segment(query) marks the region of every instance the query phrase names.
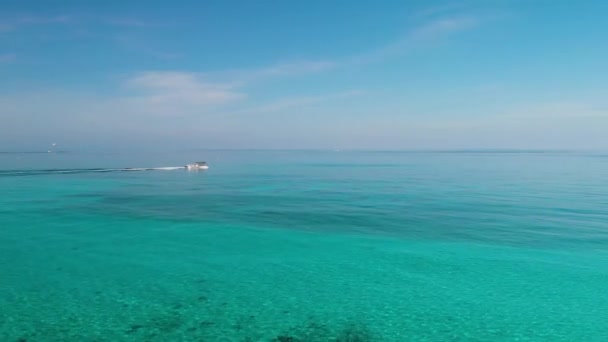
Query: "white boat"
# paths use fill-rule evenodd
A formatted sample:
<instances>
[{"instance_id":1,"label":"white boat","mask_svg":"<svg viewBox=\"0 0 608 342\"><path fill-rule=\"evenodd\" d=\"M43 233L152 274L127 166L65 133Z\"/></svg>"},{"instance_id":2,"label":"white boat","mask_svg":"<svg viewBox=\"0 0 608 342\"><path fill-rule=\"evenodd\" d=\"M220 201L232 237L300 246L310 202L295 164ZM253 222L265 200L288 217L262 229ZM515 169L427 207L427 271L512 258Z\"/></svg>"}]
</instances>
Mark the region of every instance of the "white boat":
<instances>
[{"instance_id":1,"label":"white boat","mask_svg":"<svg viewBox=\"0 0 608 342\"><path fill-rule=\"evenodd\" d=\"M207 169L209 168L206 162L194 162L196 163L188 164L184 167L188 170L200 170Z\"/></svg>"}]
</instances>

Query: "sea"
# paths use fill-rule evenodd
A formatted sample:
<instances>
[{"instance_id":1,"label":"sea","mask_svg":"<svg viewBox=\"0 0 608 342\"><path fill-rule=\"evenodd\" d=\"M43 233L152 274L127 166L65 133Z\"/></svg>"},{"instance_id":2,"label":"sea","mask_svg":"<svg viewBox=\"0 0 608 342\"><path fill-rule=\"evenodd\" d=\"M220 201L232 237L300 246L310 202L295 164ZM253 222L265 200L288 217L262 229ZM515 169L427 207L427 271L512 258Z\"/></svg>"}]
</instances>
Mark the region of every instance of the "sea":
<instances>
[{"instance_id":1,"label":"sea","mask_svg":"<svg viewBox=\"0 0 608 342\"><path fill-rule=\"evenodd\" d=\"M608 153L556 151L335 151L186 150L166 152L108 152L0 153L0 341L15 342L54 341L184 341L287 342L320 341L349 342L386 341L608 341ZM211 168L202 172L177 168L194 161L206 161Z\"/></svg>"}]
</instances>

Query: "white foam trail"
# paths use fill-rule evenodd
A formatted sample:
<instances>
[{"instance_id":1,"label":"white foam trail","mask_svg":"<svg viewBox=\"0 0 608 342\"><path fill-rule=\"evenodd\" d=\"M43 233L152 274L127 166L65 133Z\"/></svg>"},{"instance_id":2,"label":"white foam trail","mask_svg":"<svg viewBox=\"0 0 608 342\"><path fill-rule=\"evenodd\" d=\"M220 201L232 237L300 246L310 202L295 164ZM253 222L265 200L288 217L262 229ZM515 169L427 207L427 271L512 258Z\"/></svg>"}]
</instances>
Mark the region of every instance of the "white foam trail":
<instances>
[{"instance_id":1,"label":"white foam trail","mask_svg":"<svg viewBox=\"0 0 608 342\"><path fill-rule=\"evenodd\" d=\"M186 167L158 167L154 168L150 168L153 170L174 170L183 169Z\"/></svg>"},{"instance_id":2,"label":"white foam trail","mask_svg":"<svg viewBox=\"0 0 608 342\"><path fill-rule=\"evenodd\" d=\"M21 175L33 175L56 174L65 174L88 173L99 173L116 172L139 171L169 171L174 170L185 169L185 166L174 166L172 167L163 167L141 168L103 168L81 169L61 169L39 170L0 170L0 176Z\"/></svg>"}]
</instances>

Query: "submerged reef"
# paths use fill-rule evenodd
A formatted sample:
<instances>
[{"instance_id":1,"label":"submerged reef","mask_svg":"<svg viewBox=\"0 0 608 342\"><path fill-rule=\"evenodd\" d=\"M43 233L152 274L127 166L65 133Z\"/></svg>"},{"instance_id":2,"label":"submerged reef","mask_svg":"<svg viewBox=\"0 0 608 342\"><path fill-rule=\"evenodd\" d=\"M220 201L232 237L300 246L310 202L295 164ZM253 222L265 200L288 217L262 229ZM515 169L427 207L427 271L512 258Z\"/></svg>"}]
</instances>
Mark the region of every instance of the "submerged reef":
<instances>
[{"instance_id":1,"label":"submerged reef","mask_svg":"<svg viewBox=\"0 0 608 342\"><path fill-rule=\"evenodd\" d=\"M335 329L321 323L311 322L303 326L294 327L285 333L278 336L271 341L274 342L358 342L367 342L378 341L366 326L360 323L349 323Z\"/></svg>"},{"instance_id":2,"label":"submerged reef","mask_svg":"<svg viewBox=\"0 0 608 342\"><path fill-rule=\"evenodd\" d=\"M374 335L366 325L356 322L350 322L337 325L316 321L310 321L285 329L279 334L272 336L272 329L264 329L257 323L255 315L243 315L232 324L223 328L221 322L215 322L208 320L202 320L194 322L188 317L174 314L168 315L162 315L142 324L131 324L123 331L127 335L137 335L145 340L155 341L169 338L177 333L187 340L218 341L224 338L235 338L239 341L246 342L262 341L275 342L366 342L381 341L381 339Z\"/></svg>"}]
</instances>

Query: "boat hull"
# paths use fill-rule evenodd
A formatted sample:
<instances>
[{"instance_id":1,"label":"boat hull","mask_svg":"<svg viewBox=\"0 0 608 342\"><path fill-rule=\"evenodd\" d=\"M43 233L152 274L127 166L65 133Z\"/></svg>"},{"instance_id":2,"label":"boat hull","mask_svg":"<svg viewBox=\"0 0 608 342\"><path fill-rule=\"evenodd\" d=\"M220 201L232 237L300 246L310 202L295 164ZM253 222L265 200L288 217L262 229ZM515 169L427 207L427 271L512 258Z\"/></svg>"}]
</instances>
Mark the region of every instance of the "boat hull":
<instances>
[{"instance_id":1,"label":"boat hull","mask_svg":"<svg viewBox=\"0 0 608 342\"><path fill-rule=\"evenodd\" d=\"M205 165L206 166L192 165L186 165L186 169L189 170L205 170L209 168L209 167Z\"/></svg>"}]
</instances>

